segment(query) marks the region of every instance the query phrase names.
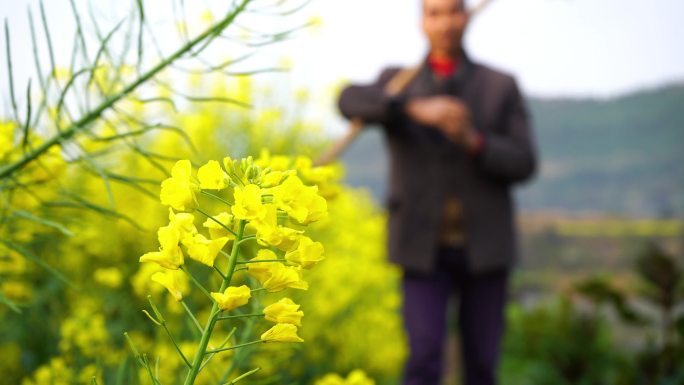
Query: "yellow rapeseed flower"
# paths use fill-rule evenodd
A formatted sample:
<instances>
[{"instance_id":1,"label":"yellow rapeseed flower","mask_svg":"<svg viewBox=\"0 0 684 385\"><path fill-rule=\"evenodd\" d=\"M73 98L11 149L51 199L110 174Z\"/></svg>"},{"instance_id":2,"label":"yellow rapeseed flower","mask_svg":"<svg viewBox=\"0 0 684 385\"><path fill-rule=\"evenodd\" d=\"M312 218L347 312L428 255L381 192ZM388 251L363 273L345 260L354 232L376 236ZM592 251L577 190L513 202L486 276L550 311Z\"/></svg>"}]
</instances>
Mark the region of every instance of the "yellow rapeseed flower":
<instances>
[{"instance_id":1,"label":"yellow rapeseed flower","mask_svg":"<svg viewBox=\"0 0 684 385\"><path fill-rule=\"evenodd\" d=\"M198 233L198 232L194 224L194 216L189 213L174 213L173 209L169 207L169 226L179 231L180 239L183 243L191 240L194 235Z\"/></svg>"},{"instance_id":2,"label":"yellow rapeseed flower","mask_svg":"<svg viewBox=\"0 0 684 385\"><path fill-rule=\"evenodd\" d=\"M257 253L256 257L253 258L249 264L247 264L248 268L248 274L256 279L260 282L264 282L270 277L270 273L271 265L279 262L254 262L252 261L267 260L276 260L277 258L276 254L272 251L267 249L260 249Z\"/></svg>"},{"instance_id":3,"label":"yellow rapeseed flower","mask_svg":"<svg viewBox=\"0 0 684 385\"><path fill-rule=\"evenodd\" d=\"M226 188L227 186L228 175L223 170L218 162L214 160L211 160L199 168L197 173L197 177L199 181L200 187L202 189L220 190Z\"/></svg>"},{"instance_id":4,"label":"yellow rapeseed flower","mask_svg":"<svg viewBox=\"0 0 684 385\"><path fill-rule=\"evenodd\" d=\"M221 223L220 224L210 218L209 218L201 225L209 230L210 238L214 239L223 237L227 237L230 239L234 239L234 235L225 228L233 229L233 222L234 216L226 212L222 212L212 217ZM221 226L222 223L225 226Z\"/></svg>"},{"instance_id":5,"label":"yellow rapeseed flower","mask_svg":"<svg viewBox=\"0 0 684 385\"><path fill-rule=\"evenodd\" d=\"M281 226L272 227L264 226L260 226L259 224L255 224L257 231L257 238L259 243L266 246L267 245L274 246L284 251L288 251L291 250L300 238L303 231L300 231Z\"/></svg>"},{"instance_id":6,"label":"yellow rapeseed flower","mask_svg":"<svg viewBox=\"0 0 684 385\"><path fill-rule=\"evenodd\" d=\"M303 311L299 310L300 305L296 304L290 298L282 298L277 302L265 307L263 311L266 320L277 323L286 323L301 326L301 319L304 315Z\"/></svg>"},{"instance_id":7,"label":"yellow rapeseed flower","mask_svg":"<svg viewBox=\"0 0 684 385\"><path fill-rule=\"evenodd\" d=\"M309 238L305 236L302 236L299 241L298 245L296 249L286 253L285 258L289 261L300 265L302 268L309 269L319 262L324 259L323 255L324 251L323 245L319 242L314 242Z\"/></svg>"},{"instance_id":8,"label":"yellow rapeseed flower","mask_svg":"<svg viewBox=\"0 0 684 385\"><path fill-rule=\"evenodd\" d=\"M222 293L212 292L211 296L217 303L220 309L224 311L228 311L247 304L251 296L251 291L249 287L244 285L238 287L230 286Z\"/></svg>"},{"instance_id":9,"label":"yellow rapeseed flower","mask_svg":"<svg viewBox=\"0 0 684 385\"><path fill-rule=\"evenodd\" d=\"M291 288L303 290L308 290L308 283L301 279L299 271L294 268L286 266L280 263L274 263L270 266L268 279L261 283L268 292L276 292Z\"/></svg>"},{"instance_id":10,"label":"yellow rapeseed flower","mask_svg":"<svg viewBox=\"0 0 684 385\"><path fill-rule=\"evenodd\" d=\"M339 184L336 182L342 177L342 168L338 165L330 165L314 167L311 158L300 156L295 159L294 164L297 173L306 184L315 184L318 188L318 194L327 199L333 198L339 194Z\"/></svg>"},{"instance_id":11,"label":"yellow rapeseed flower","mask_svg":"<svg viewBox=\"0 0 684 385\"><path fill-rule=\"evenodd\" d=\"M189 160L180 160L172 167L172 176L163 181L161 185L160 199L162 204L170 206L176 210L181 211L186 211L195 208L194 187L191 181L191 165Z\"/></svg>"},{"instance_id":12,"label":"yellow rapeseed flower","mask_svg":"<svg viewBox=\"0 0 684 385\"><path fill-rule=\"evenodd\" d=\"M256 234L258 242L262 245L267 246L274 246L284 251L288 251L294 247L300 238L303 231L296 230L278 225L277 222L277 209L275 205L268 204L270 205L266 205L266 212L263 218L252 222L252 225L256 228L257 234Z\"/></svg>"},{"instance_id":13,"label":"yellow rapeseed flower","mask_svg":"<svg viewBox=\"0 0 684 385\"><path fill-rule=\"evenodd\" d=\"M263 148L260 153L259 158L255 162L259 167L264 168L268 168L273 171L279 171L286 172L288 175L291 174L290 167L292 161L289 157L281 155L271 156L270 152L267 148Z\"/></svg>"},{"instance_id":14,"label":"yellow rapeseed flower","mask_svg":"<svg viewBox=\"0 0 684 385\"><path fill-rule=\"evenodd\" d=\"M163 286L171 293L175 300L180 302L183 298L183 294L181 288L183 285L181 280L184 273L180 271L176 270L177 271L169 271L157 272L153 274L150 278L151 280L160 284Z\"/></svg>"},{"instance_id":15,"label":"yellow rapeseed flower","mask_svg":"<svg viewBox=\"0 0 684 385\"><path fill-rule=\"evenodd\" d=\"M282 181L293 173L289 171L271 171L264 174L261 178L261 186L265 188L273 187L280 184Z\"/></svg>"},{"instance_id":16,"label":"yellow rapeseed flower","mask_svg":"<svg viewBox=\"0 0 684 385\"><path fill-rule=\"evenodd\" d=\"M179 268L184 262L183 254L179 246L180 234L176 228L169 226L165 226L158 229L158 237L160 245L160 251L154 252L149 252L140 257L139 262L154 262L160 265L161 267L174 270Z\"/></svg>"},{"instance_id":17,"label":"yellow rapeseed flower","mask_svg":"<svg viewBox=\"0 0 684 385\"><path fill-rule=\"evenodd\" d=\"M188 256L210 267L213 267L215 259L220 251L228 241L228 237L222 237L210 240L208 240L201 234L195 234L191 241L184 243L187 248Z\"/></svg>"},{"instance_id":18,"label":"yellow rapeseed flower","mask_svg":"<svg viewBox=\"0 0 684 385\"><path fill-rule=\"evenodd\" d=\"M297 334L297 327L292 324L282 323L278 323L268 330L261 335L260 340L267 342L305 342Z\"/></svg>"},{"instance_id":19,"label":"yellow rapeseed flower","mask_svg":"<svg viewBox=\"0 0 684 385\"><path fill-rule=\"evenodd\" d=\"M319 195L317 186L305 186L297 176L292 175L285 180L282 184L273 188L272 190L279 208L285 212L299 223L306 224L322 219L327 215L327 204L324 198Z\"/></svg>"},{"instance_id":20,"label":"yellow rapeseed flower","mask_svg":"<svg viewBox=\"0 0 684 385\"><path fill-rule=\"evenodd\" d=\"M262 204L261 195L261 189L256 185L250 184L242 188L236 188L234 194L234 205L232 208L232 212L235 218L250 220L261 219L266 213L266 207Z\"/></svg>"}]
</instances>

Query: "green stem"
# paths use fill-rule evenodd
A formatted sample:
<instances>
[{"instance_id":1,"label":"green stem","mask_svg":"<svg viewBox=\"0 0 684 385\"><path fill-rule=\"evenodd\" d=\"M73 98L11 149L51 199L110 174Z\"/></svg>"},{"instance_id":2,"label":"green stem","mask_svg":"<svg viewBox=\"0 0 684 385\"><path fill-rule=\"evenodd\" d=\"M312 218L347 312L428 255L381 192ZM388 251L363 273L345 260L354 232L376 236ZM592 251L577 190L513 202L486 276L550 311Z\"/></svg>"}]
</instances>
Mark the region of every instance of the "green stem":
<instances>
[{"instance_id":1,"label":"green stem","mask_svg":"<svg viewBox=\"0 0 684 385\"><path fill-rule=\"evenodd\" d=\"M231 350L256 344L260 343L264 343L266 341L260 340L255 340L257 341L253 341L228 347L220 348L207 351L206 350L206 354L213 354L224 351Z\"/></svg>"},{"instance_id":2,"label":"green stem","mask_svg":"<svg viewBox=\"0 0 684 385\"><path fill-rule=\"evenodd\" d=\"M130 337L127 332L125 332L123 333L130 347L133 352L136 359L140 359L140 354L137 348L134 343Z\"/></svg>"},{"instance_id":3,"label":"green stem","mask_svg":"<svg viewBox=\"0 0 684 385\"><path fill-rule=\"evenodd\" d=\"M18 110L14 90L14 86L12 66L11 55L10 39L9 30L7 19L6 18L4 22L6 49L8 74L9 80L9 84L10 98L14 115L15 122L19 122Z\"/></svg>"},{"instance_id":4,"label":"green stem","mask_svg":"<svg viewBox=\"0 0 684 385\"><path fill-rule=\"evenodd\" d=\"M180 58L199 44L208 39L212 39L219 35L224 29L230 25L233 21L246 7L250 0L242 0L239 6L218 23L205 31L194 39L190 41L125 87L122 91L117 94L107 98L91 111L52 137L46 140L40 145L36 147L19 160L0 169L0 179L3 179L11 175L47 151L52 147L70 138L79 131L88 129L89 125L103 114L109 108L143 84L152 78L175 61Z\"/></svg>"},{"instance_id":5,"label":"green stem","mask_svg":"<svg viewBox=\"0 0 684 385\"><path fill-rule=\"evenodd\" d=\"M176 342L175 339L166 325L166 322L162 322L161 325L165 331L171 341L175 347L178 353L184 362L189 368L191 365L189 361L185 356L180 348Z\"/></svg>"},{"instance_id":6,"label":"green stem","mask_svg":"<svg viewBox=\"0 0 684 385\"><path fill-rule=\"evenodd\" d=\"M208 192L204 190L200 190L200 193L204 195L208 196L221 202L229 206L233 206L234 204L227 200L219 196Z\"/></svg>"},{"instance_id":7,"label":"green stem","mask_svg":"<svg viewBox=\"0 0 684 385\"><path fill-rule=\"evenodd\" d=\"M137 362L140 367L145 368L151 380L154 385L160 385L159 381L152 372L146 355L140 355L139 351L130 337L127 332L124 332L124 335L130 347L134 354L135 358Z\"/></svg>"},{"instance_id":8,"label":"green stem","mask_svg":"<svg viewBox=\"0 0 684 385\"><path fill-rule=\"evenodd\" d=\"M209 293L194 277L185 266L181 266L181 270L185 272L186 274L191 280L207 297L213 301L213 299Z\"/></svg>"},{"instance_id":9,"label":"green stem","mask_svg":"<svg viewBox=\"0 0 684 385\"><path fill-rule=\"evenodd\" d=\"M155 318L150 314L149 313L147 310L143 309L142 311L148 318L150 320L155 324L158 326L161 326L161 323Z\"/></svg>"},{"instance_id":10,"label":"green stem","mask_svg":"<svg viewBox=\"0 0 684 385\"><path fill-rule=\"evenodd\" d=\"M263 311L262 313L256 313L244 314L232 315L220 316L219 315L218 320L232 319L234 318L251 317L255 317L264 316L264 315Z\"/></svg>"},{"instance_id":11,"label":"green stem","mask_svg":"<svg viewBox=\"0 0 684 385\"><path fill-rule=\"evenodd\" d=\"M242 238L239 242L240 243L241 243L254 239L256 239L256 235L250 235Z\"/></svg>"},{"instance_id":12,"label":"green stem","mask_svg":"<svg viewBox=\"0 0 684 385\"><path fill-rule=\"evenodd\" d=\"M184 381L184 385L193 385L198 374L204 357L207 352L207 347L212 333L218 318L218 304L213 302L209 318L201 338L197 352L193 360L192 365ZM236 240L233 244L229 261L228 270L219 290L222 294L229 285L233 275L235 268L239 251L239 240L242 238L246 224L246 220L240 220L238 227L238 232L236 236Z\"/></svg>"},{"instance_id":13,"label":"green stem","mask_svg":"<svg viewBox=\"0 0 684 385\"><path fill-rule=\"evenodd\" d=\"M227 226L214 217L208 213L199 208L196 208L197 211L204 215L211 220L217 223L225 229L231 233L235 236L236 236L236 233L231 229Z\"/></svg>"},{"instance_id":14,"label":"green stem","mask_svg":"<svg viewBox=\"0 0 684 385\"><path fill-rule=\"evenodd\" d=\"M279 262L283 263L287 261L288 260L282 259L273 259L269 260L254 260L238 261L237 264L241 264L260 263L275 262Z\"/></svg>"},{"instance_id":15,"label":"green stem","mask_svg":"<svg viewBox=\"0 0 684 385\"><path fill-rule=\"evenodd\" d=\"M234 384L243 379L255 373L261 369L258 367L241 375L229 382L224 384L225 385L230 385Z\"/></svg>"},{"instance_id":16,"label":"green stem","mask_svg":"<svg viewBox=\"0 0 684 385\"><path fill-rule=\"evenodd\" d=\"M200 333L203 331L203 330L200 324L192 312L187 305L184 300L181 300L180 302L193 322L196 326Z\"/></svg>"},{"instance_id":17,"label":"green stem","mask_svg":"<svg viewBox=\"0 0 684 385\"><path fill-rule=\"evenodd\" d=\"M165 319L162 314L158 309L152 299L151 295L146 296L157 318L156 322L160 326L162 326L171 341L175 347L178 353L183 360L185 364L189 367L191 366L189 360L185 356L180 348L176 342L175 339L170 331L167 326ZM147 316L151 319L152 318L147 312L143 310Z\"/></svg>"},{"instance_id":18,"label":"green stem","mask_svg":"<svg viewBox=\"0 0 684 385\"><path fill-rule=\"evenodd\" d=\"M225 346L233 336L237 329L238 328L234 327L233 328L219 346L219 348L221 348ZM207 358L206 359L200 367L200 371L207 365L208 365L211 360L215 354L207 354Z\"/></svg>"},{"instance_id":19,"label":"green stem","mask_svg":"<svg viewBox=\"0 0 684 385\"><path fill-rule=\"evenodd\" d=\"M232 374L234 368L240 367L246 352L243 350L237 349L231 358L230 362L220 378L219 383L224 383L228 381L228 377ZM256 318L246 318L247 322L243 331L243 336L248 336L252 335L252 332ZM255 309L256 300L255 302L252 302L252 308ZM220 349L224 346L219 346Z\"/></svg>"},{"instance_id":20,"label":"green stem","mask_svg":"<svg viewBox=\"0 0 684 385\"><path fill-rule=\"evenodd\" d=\"M156 376L153 372L146 354L143 354L142 359L143 363L144 363L143 367L147 370L148 375L153 382L154 385L161 385L160 381L158 380L158 376Z\"/></svg>"},{"instance_id":21,"label":"green stem","mask_svg":"<svg viewBox=\"0 0 684 385\"><path fill-rule=\"evenodd\" d=\"M225 276L221 271L215 264L213 267L216 273L218 273L222 279L223 280L227 279L226 278Z\"/></svg>"}]
</instances>

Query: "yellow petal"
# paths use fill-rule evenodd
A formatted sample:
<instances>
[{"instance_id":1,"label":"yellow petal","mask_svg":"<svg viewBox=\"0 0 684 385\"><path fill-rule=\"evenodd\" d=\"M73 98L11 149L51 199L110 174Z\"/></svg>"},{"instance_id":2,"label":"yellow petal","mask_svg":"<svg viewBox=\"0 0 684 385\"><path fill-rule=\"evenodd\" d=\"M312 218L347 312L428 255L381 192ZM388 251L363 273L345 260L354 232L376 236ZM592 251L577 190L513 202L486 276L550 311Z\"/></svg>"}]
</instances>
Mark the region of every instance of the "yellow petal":
<instances>
[{"instance_id":1,"label":"yellow petal","mask_svg":"<svg viewBox=\"0 0 684 385\"><path fill-rule=\"evenodd\" d=\"M191 238L198 232L194 224L194 216L189 213L174 213L173 209L169 208L169 226L175 229L179 232L179 237L181 241Z\"/></svg>"},{"instance_id":2,"label":"yellow petal","mask_svg":"<svg viewBox=\"0 0 684 385\"><path fill-rule=\"evenodd\" d=\"M247 265L248 267L248 274L256 279L263 284L271 275L271 266L274 264L279 264L279 262L255 262L253 261L268 260L276 260L277 258L276 254L273 251L265 249L261 249L257 252L257 256L252 259Z\"/></svg>"},{"instance_id":3,"label":"yellow petal","mask_svg":"<svg viewBox=\"0 0 684 385\"><path fill-rule=\"evenodd\" d=\"M284 265L279 263L275 263L270 268L270 277L263 283L263 287L267 289L270 292L276 292L284 290L288 288L293 288L303 290L308 290L308 283L302 280L299 273L296 269Z\"/></svg>"},{"instance_id":4,"label":"yellow petal","mask_svg":"<svg viewBox=\"0 0 684 385\"><path fill-rule=\"evenodd\" d=\"M171 173L173 178L183 179L185 180L189 180L191 176L191 164L189 160L179 160L173 165Z\"/></svg>"},{"instance_id":5,"label":"yellow petal","mask_svg":"<svg viewBox=\"0 0 684 385\"><path fill-rule=\"evenodd\" d=\"M247 304L251 296L251 291L249 287L245 285L237 287L230 286L222 293L212 292L211 294L212 298L216 301L220 309L224 311L228 311Z\"/></svg>"},{"instance_id":6,"label":"yellow petal","mask_svg":"<svg viewBox=\"0 0 684 385\"><path fill-rule=\"evenodd\" d=\"M162 181L160 196L160 200L162 204L170 206L174 209L180 211L192 210L195 206L194 194L190 182L187 180L175 178L172 177Z\"/></svg>"},{"instance_id":7,"label":"yellow petal","mask_svg":"<svg viewBox=\"0 0 684 385\"><path fill-rule=\"evenodd\" d=\"M211 160L199 168L197 174L201 189L221 190L227 187L227 182L228 176L223 170L218 162L214 160Z\"/></svg>"},{"instance_id":8,"label":"yellow petal","mask_svg":"<svg viewBox=\"0 0 684 385\"><path fill-rule=\"evenodd\" d=\"M297 328L295 325L283 323L278 323L270 329L262 334L260 338L262 341L269 342L303 342L304 340L300 338L297 334Z\"/></svg>"},{"instance_id":9,"label":"yellow petal","mask_svg":"<svg viewBox=\"0 0 684 385\"><path fill-rule=\"evenodd\" d=\"M278 323L289 323L297 326L301 326L301 319L304 314L301 310L298 310L300 306L288 298L282 298L281 300L264 308L263 312L266 320Z\"/></svg>"},{"instance_id":10,"label":"yellow petal","mask_svg":"<svg viewBox=\"0 0 684 385\"><path fill-rule=\"evenodd\" d=\"M185 243L188 252L188 256L210 267L213 267L215 259L220 251L228 241L228 237L224 237L208 240L201 234L196 234L191 241Z\"/></svg>"},{"instance_id":11,"label":"yellow petal","mask_svg":"<svg viewBox=\"0 0 684 385\"><path fill-rule=\"evenodd\" d=\"M181 252L179 247L177 246L177 251L173 253L163 251L161 252L149 252L145 254L139 258L139 262L152 262L156 263L160 266L167 269L177 270L183 263L183 256Z\"/></svg>"},{"instance_id":12,"label":"yellow petal","mask_svg":"<svg viewBox=\"0 0 684 385\"><path fill-rule=\"evenodd\" d=\"M184 276L182 272L178 271L166 271L162 272L157 272L153 274L150 278L151 280L160 284L163 286L172 294L176 301L180 301L183 299L183 295L181 287L184 286L181 280Z\"/></svg>"},{"instance_id":13,"label":"yellow petal","mask_svg":"<svg viewBox=\"0 0 684 385\"><path fill-rule=\"evenodd\" d=\"M262 204L261 197L261 189L257 186L253 184L249 184L243 188L236 188L234 194L234 204L232 207L232 212L235 218L249 220L261 219L266 213L266 207Z\"/></svg>"},{"instance_id":14,"label":"yellow petal","mask_svg":"<svg viewBox=\"0 0 684 385\"><path fill-rule=\"evenodd\" d=\"M323 245L319 242L313 242L309 237L302 236L296 249L285 254L285 258L289 261L297 264L306 269L310 269L317 263L324 259L323 255L324 251Z\"/></svg>"}]
</instances>

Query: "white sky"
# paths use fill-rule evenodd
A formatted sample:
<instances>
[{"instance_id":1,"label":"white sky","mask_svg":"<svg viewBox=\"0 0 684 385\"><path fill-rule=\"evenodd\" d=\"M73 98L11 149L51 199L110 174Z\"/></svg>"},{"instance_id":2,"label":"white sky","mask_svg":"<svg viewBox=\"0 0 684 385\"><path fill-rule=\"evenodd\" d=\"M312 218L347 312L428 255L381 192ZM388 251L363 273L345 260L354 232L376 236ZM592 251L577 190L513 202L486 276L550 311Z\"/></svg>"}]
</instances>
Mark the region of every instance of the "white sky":
<instances>
[{"instance_id":1,"label":"white sky","mask_svg":"<svg viewBox=\"0 0 684 385\"><path fill-rule=\"evenodd\" d=\"M643 88L650 88L674 82L684 82L684 0L495 0L488 8L474 19L466 38L466 47L473 58L514 74L527 94L538 96L581 96L610 97ZM291 73L284 81L291 87L324 88L340 80L367 81L374 79L382 68L390 64L415 64L427 50L419 28L419 0L314 0L297 20L305 20L312 15L319 15L324 24L316 33L304 33L294 40L264 49L259 54L261 63L274 64L287 55L295 65ZM8 20L11 29L17 93L22 93L33 68L26 10L30 4L38 21L38 2L34 0L0 0L0 18ZM56 50L63 61L67 61L74 27L68 0L45 0ZM7 106L6 58L2 33L0 56L0 109ZM171 17L171 0L145 0L148 14L158 17ZM208 7L226 6L227 0L184 1L189 11L197 15ZM96 4L113 15L117 13L127 16L125 1L98 0ZM260 29L273 29L277 22L259 25ZM77 0L77 4L83 5L86 0Z\"/></svg>"},{"instance_id":2,"label":"white sky","mask_svg":"<svg viewBox=\"0 0 684 385\"><path fill-rule=\"evenodd\" d=\"M609 96L684 79L684 0L494 0L488 8L474 19L466 38L466 47L473 58L515 74L528 94L543 96ZM426 49L419 27L419 0L319 0L315 5L325 21L320 47L325 54L310 59L334 70L336 75L351 79L372 79L386 63L410 64L420 60Z\"/></svg>"}]
</instances>

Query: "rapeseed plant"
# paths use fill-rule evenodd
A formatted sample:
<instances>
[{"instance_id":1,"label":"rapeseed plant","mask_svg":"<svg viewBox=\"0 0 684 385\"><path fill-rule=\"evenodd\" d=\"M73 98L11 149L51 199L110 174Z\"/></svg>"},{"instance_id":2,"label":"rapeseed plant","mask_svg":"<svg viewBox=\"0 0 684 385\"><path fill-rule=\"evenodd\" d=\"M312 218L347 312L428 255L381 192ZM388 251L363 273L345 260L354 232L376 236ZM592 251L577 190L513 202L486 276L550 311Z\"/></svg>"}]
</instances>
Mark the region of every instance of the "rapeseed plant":
<instances>
[{"instance_id":1,"label":"rapeseed plant","mask_svg":"<svg viewBox=\"0 0 684 385\"><path fill-rule=\"evenodd\" d=\"M186 355L174 337L164 317L152 298L148 296L153 314L145 312L152 322L163 328L188 370L184 381L185 385L193 385L201 371L216 354L261 343L286 342L304 342L297 333L304 313L290 298L284 297L256 313L276 324L262 333L259 339L230 345L234 332L238 337L243 330L232 331L226 339L215 348L209 344L220 321L256 316L233 311L248 304L255 294L280 292L287 289L308 290L308 283L302 278L302 271L312 268L325 257L323 245L304 235L308 224L327 218L327 202L318 192L318 185L308 186L298 177L296 168L272 170L269 163L274 163L275 168L283 168L284 158L274 157L272 162L265 160L256 163L250 156L239 161L226 157L221 164L213 159L199 168L194 176L190 160L178 160L172 168L170 177L161 182L160 202L169 207L169 223L158 230L159 250L146 253L139 258L141 263L152 263L163 269L151 275L150 279L166 288L175 300L181 303L189 318L195 323L200 334L193 355ZM191 280L212 304L203 327L184 298L185 279ZM211 269L220 278L218 287L206 288L211 282L202 282L194 277L187 265L192 260ZM161 383L145 355L141 356L132 338L127 337L138 363L148 374L153 384ZM214 216L203 209L205 200L222 205L224 209ZM208 234L202 234L195 225L195 214L207 217L203 225ZM251 255L241 249L244 243L254 243L259 249ZM246 284L236 285L236 273L246 272L249 277ZM251 375L261 368L256 368L243 375Z\"/></svg>"}]
</instances>

